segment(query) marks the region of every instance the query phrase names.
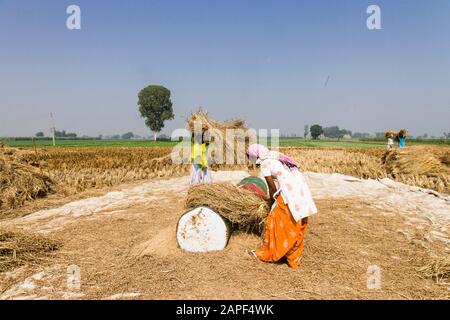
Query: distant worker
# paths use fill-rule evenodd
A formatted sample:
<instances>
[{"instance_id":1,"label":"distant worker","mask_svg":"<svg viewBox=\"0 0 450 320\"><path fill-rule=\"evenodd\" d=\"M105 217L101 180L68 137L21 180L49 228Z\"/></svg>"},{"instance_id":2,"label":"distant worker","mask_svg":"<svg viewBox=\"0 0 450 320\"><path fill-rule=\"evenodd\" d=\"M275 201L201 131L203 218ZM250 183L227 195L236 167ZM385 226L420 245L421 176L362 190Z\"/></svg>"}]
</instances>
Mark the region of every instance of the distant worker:
<instances>
[{"instance_id":1,"label":"distant worker","mask_svg":"<svg viewBox=\"0 0 450 320\"><path fill-rule=\"evenodd\" d=\"M210 170L208 168L208 157L207 153L208 143L203 141L203 133L194 134L193 132L191 140L191 160L192 164L191 173L191 184L212 183L212 178Z\"/></svg>"},{"instance_id":2,"label":"distant worker","mask_svg":"<svg viewBox=\"0 0 450 320\"><path fill-rule=\"evenodd\" d=\"M407 130L405 129L401 129L398 134L398 144L399 148L403 148L406 147L406 140Z\"/></svg>"},{"instance_id":3,"label":"distant worker","mask_svg":"<svg viewBox=\"0 0 450 320\"><path fill-rule=\"evenodd\" d=\"M394 141L395 133L391 131L389 131L385 133L385 137L387 138L387 148L388 150L392 149L394 145Z\"/></svg>"},{"instance_id":4,"label":"distant worker","mask_svg":"<svg viewBox=\"0 0 450 320\"><path fill-rule=\"evenodd\" d=\"M281 153L270 151L263 145L255 144L250 146L247 153L250 160L260 166L269 188L269 197L265 200L270 200L273 205L265 224L265 228L264 241L262 247L251 253L260 260L266 262L277 262L286 257L287 264L291 267L295 269L299 268L299 261L302 255L304 246L304 237L307 230L308 217L317 213L317 209L308 186L303 176L299 170L299 165L291 158ZM275 184L274 180L277 180L278 188Z\"/></svg>"}]
</instances>

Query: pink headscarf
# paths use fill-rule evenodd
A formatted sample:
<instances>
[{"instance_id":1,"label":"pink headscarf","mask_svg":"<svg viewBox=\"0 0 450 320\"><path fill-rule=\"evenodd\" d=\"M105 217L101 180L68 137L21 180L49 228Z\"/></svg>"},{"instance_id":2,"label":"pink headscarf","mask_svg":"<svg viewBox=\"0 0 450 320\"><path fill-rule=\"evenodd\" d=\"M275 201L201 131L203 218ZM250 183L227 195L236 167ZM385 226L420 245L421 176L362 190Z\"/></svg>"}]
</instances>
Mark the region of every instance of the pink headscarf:
<instances>
[{"instance_id":1,"label":"pink headscarf","mask_svg":"<svg viewBox=\"0 0 450 320\"><path fill-rule=\"evenodd\" d=\"M268 148L262 145L258 144L252 144L248 149L248 155L254 158L259 159L264 157L270 153L268 152L270 152Z\"/></svg>"},{"instance_id":2,"label":"pink headscarf","mask_svg":"<svg viewBox=\"0 0 450 320\"><path fill-rule=\"evenodd\" d=\"M248 149L248 155L251 157L256 158L258 164L259 163L264 160L268 159L272 159L280 161L283 165L287 166L291 170L299 168L299 164L295 160L290 157L278 152L271 151L266 147L262 145L258 144L252 144Z\"/></svg>"}]
</instances>

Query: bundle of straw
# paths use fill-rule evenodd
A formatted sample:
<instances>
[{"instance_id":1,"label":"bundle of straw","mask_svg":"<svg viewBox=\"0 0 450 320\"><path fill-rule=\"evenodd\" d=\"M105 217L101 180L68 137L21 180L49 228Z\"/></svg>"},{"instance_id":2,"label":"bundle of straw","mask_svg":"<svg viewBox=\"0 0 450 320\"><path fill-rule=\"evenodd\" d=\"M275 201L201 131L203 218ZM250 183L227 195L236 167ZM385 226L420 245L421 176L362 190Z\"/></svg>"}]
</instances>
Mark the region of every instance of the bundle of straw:
<instances>
[{"instance_id":1,"label":"bundle of straw","mask_svg":"<svg viewBox=\"0 0 450 320\"><path fill-rule=\"evenodd\" d=\"M55 241L33 234L11 229L0 228L0 272L8 271L14 268L27 263L36 263L43 259L49 253L58 249L58 245Z\"/></svg>"},{"instance_id":2,"label":"bundle of straw","mask_svg":"<svg viewBox=\"0 0 450 320\"><path fill-rule=\"evenodd\" d=\"M402 138L406 138L407 134L407 130L405 129L401 129L398 133L398 137Z\"/></svg>"},{"instance_id":3,"label":"bundle of straw","mask_svg":"<svg viewBox=\"0 0 450 320\"><path fill-rule=\"evenodd\" d=\"M216 121L209 116L207 112L206 112L201 109L200 108L197 112L193 113L188 117L187 121L188 125L188 129L193 133L195 126L196 121L201 125L201 129L204 131L215 129L217 129L223 132L228 129L240 129L247 130L245 125L245 121L238 119L231 120L223 122Z\"/></svg>"},{"instance_id":4,"label":"bundle of straw","mask_svg":"<svg viewBox=\"0 0 450 320\"><path fill-rule=\"evenodd\" d=\"M408 175L424 175L430 177L434 177L445 176L449 174L449 167L443 164L438 156L432 152L427 151L427 149L422 147L412 147L408 148L389 150L384 154L382 159L388 174L392 174L393 176L397 176L401 174Z\"/></svg>"},{"instance_id":5,"label":"bundle of straw","mask_svg":"<svg viewBox=\"0 0 450 320\"><path fill-rule=\"evenodd\" d=\"M386 132L385 133L385 138L390 138L394 139L396 137L396 133L394 131L390 130Z\"/></svg>"},{"instance_id":6,"label":"bundle of straw","mask_svg":"<svg viewBox=\"0 0 450 320\"><path fill-rule=\"evenodd\" d=\"M218 148L223 151L223 155L231 154L234 155L234 159L241 159L238 161L242 164L246 163L245 152L251 141L251 137L247 136L249 132L244 120L236 119L223 122L216 121L209 116L208 113L200 109L200 110L190 115L187 120L187 127L192 133L201 128L202 132L201 133L208 131L210 134L211 143L216 144L214 150ZM221 136L221 145L216 136L219 132ZM227 134L227 130L234 130L228 136ZM252 138L256 143L256 134ZM215 153L211 155L215 158Z\"/></svg>"},{"instance_id":7,"label":"bundle of straw","mask_svg":"<svg viewBox=\"0 0 450 320\"><path fill-rule=\"evenodd\" d=\"M189 190L186 205L189 209L203 206L208 207L228 220L240 230L249 231L258 231L261 223L265 220L269 211L269 206L267 202L251 192L236 186L230 183L217 183L213 184L203 184L192 186Z\"/></svg>"},{"instance_id":8,"label":"bundle of straw","mask_svg":"<svg viewBox=\"0 0 450 320\"><path fill-rule=\"evenodd\" d=\"M31 165L20 162L13 157L9 157L0 155L0 209L12 209L22 205L25 201L43 197L52 190L53 183L49 177L36 168Z\"/></svg>"}]
</instances>

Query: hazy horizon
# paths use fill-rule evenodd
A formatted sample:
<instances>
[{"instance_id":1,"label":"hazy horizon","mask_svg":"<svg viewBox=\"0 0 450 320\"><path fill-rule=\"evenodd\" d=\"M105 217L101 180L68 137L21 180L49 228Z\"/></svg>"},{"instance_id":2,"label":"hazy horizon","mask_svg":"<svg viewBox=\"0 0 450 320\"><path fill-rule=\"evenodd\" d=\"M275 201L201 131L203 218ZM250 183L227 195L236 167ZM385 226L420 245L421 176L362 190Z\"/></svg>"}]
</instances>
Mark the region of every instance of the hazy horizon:
<instances>
[{"instance_id":1,"label":"hazy horizon","mask_svg":"<svg viewBox=\"0 0 450 320\"><path fill-rule=\"evenodd\" d=\"M450 130L450 32L450 1L354 1L350 0L292 1L150 1L138 0L132 1L0 0L0 136L31 136L40 131L50 135L50 112L55 113L57 129L91 136L121 134L131 131L142 136L151 136L138 112L137 95L140 89L151 84L163 85L171 90L175 119L168 122L162 132L169 135L175 128L183 128L186 115L201 106L217 119L242 118L253 128L280 129L281 133L303 135L304 124L334 125L357 132L375 133L390 129L408 128L411 135L441 136ZM72 4L80 5L82 14L81 30L68 30L66 26L66 8ZM368 30L366 8L373 3L381 7L382 30Z\"/></svg>"}]
</instances>

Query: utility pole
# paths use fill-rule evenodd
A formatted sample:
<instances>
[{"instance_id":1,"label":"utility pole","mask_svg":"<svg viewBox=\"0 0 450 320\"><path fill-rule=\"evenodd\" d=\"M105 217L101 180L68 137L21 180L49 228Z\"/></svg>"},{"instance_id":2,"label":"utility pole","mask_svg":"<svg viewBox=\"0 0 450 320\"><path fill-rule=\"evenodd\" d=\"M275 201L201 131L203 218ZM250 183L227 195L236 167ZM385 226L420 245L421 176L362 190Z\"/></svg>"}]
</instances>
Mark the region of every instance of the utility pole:
<instances>
[{"instance_id":1,"label":"utility pole","mask_svg":"<svg viewBox=\"0 0 450 320\"><path fill-rule=\"evenodd\" d=\"M51 132L53 144L53 146L56 146L55 131L56 133L55 122L55 121L53 113L50 114L51 118L52 125L51 130Z\"/></svg>"}]
</instances>

